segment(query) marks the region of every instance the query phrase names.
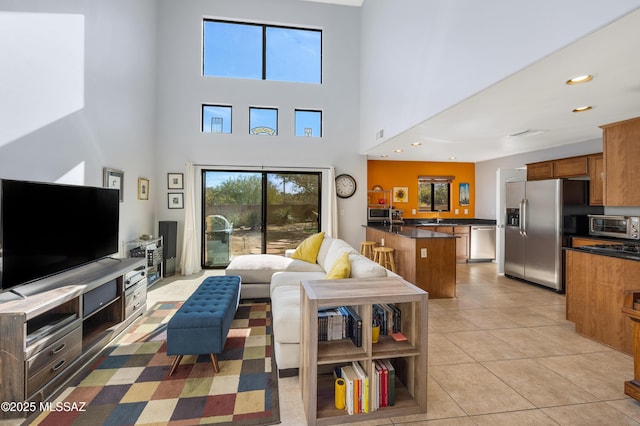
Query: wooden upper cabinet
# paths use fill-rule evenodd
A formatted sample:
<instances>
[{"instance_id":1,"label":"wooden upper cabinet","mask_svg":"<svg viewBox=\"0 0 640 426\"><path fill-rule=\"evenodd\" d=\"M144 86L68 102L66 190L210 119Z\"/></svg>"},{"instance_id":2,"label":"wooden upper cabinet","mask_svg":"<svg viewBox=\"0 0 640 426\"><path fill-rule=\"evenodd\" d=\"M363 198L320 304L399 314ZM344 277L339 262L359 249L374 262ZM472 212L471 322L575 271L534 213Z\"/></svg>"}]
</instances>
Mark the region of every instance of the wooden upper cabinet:
<instances>
[{"instance_id":1,"label":"wooden upper cabinet","mask_svg":"<svg viewBox=\"0 0 640 426\"><path fill-rule=\"evenodd\" d=\"M544 161L546 162L531 163L527 165L527 180L533 180L552 179L554 176L554 166L553 161Z\"/></svg>"},{"instance_id":2,"label":"wooden upper cabinet","mask_svg":"<svg viewBox=\"0 0 640 426\"><path fill-rule=\"evenodd\" d=\"M588 156L578 156L573 157L527 164L527 180L537 180L559 178L585 177L589 175L589 167Z\"/></svg>"},{"instance_id":3,"label":"wooden upper cabinet","mask_svg":"<svg viewBox=\"0 0 640 426\"><path fill-rule=\"evenodd\" d=\"M590 179L590 205L601 206L604 204L604 166L603 153L593 154L588 156L588 167Z\"/></svg>"},{"instance_id":4,"label":"wooden upper cabinet","mask_svg":"<svg viewBox=\"0 0 640 426\"><path fill-rule=\"evenodd\" d=\"M603 126L603 134L604 172L604 206L640 206L640 166L640 117Z\"/></svg>"},{"instance_id":5,"label":"wooden upper cabinet","mask_svg":"<svg viewBox=\"0 0 640 426\"><path fill-rule=\"evenodd\" d=\"M580 156L578 157L574 157L554 160L554 178L564 178L585 176L588 175L588 156Z\"/></svg>"}]
</instances>

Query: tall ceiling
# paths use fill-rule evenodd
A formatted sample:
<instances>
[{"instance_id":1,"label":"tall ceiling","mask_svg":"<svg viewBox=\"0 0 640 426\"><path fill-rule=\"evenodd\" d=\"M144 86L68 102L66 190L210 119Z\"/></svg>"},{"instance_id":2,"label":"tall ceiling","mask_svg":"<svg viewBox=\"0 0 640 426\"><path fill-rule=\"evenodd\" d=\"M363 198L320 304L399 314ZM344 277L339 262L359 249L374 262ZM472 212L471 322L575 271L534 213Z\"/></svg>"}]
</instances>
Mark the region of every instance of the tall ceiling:
<instances>
[{"instance_id":1,"label":"tall ceiling","mask_svg":"<svg viewBox=\"0 0 640 426\"><path fill-rule=\"evenodd\" d=\"M602 132L598 126L640 116L640 8L603 28L552 54L523 70L474 95L396 136L390 138L366 153L370 159L437 161L447 161L455 157L455 161L474 162L534 151L601 138ZM575 76L576 68L582 73L595 76L591 82L571 86L564 83ZM584 106L592 106L592 110L576 113L572 109ZM414 148L411 143L422 143ZM520 132L520 136L509 136Z\"/></svg>"},{"instance_id":2,"label":"tall ceiling","mask_svg":"<svg viewBox=\"0 0 640 426\"><path fill-rule=\"evenodd\" d=\"M633 12L497 83L407 130L386 140L366 152L370 159L395 160L475 162L582 142L601 138L602 132L598 126L640 116L640 8ZM575 76L575 69L594 76L592 82L571 86L564 83ZM363 0L306 0L361 7ZM590 110L578 113L571 112L575 107L592 106Z\"/></svg>"}]
</instances>

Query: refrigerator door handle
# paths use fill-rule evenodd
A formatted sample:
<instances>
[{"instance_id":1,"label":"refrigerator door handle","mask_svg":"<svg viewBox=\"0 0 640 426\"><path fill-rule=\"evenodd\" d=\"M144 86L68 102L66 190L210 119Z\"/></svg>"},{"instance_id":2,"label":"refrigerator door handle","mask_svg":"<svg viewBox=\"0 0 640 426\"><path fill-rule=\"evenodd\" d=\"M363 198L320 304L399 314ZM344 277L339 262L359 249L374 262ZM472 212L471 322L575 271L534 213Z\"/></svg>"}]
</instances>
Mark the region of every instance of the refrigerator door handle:
<instances>
[{"instance_id":1,"label":"refrigerator door handle","mask_svg":"<svg viewBox=\"0 0 640 426\"><path fill-rule=\"evenodd\" d=\"M527 213L528 201L527 199L523 199L521 205L521 222L520 220L521 234L525 237L527 237Z\"/></svg>"}]
</instances>

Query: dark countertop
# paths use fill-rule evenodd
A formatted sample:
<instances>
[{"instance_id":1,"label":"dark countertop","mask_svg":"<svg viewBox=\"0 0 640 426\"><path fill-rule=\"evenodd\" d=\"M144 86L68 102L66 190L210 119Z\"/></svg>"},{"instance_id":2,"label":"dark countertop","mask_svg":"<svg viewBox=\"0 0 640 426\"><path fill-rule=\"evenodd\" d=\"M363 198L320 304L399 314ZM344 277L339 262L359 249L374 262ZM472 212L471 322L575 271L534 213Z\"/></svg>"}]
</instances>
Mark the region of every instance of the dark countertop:
<instances>
[{"instance_id":1,"label":"dark countertop","mask_svg":"<svg viewBox=\"0 0 640 426\"><path fill-rule=\"evenodd\" d=\"M436 238L460 238L450 234L436 232L418 228L414 226L398 225L385 226L381 224L382 225L363 225L363 226L381 231L415 239Z\"/></svg>"},{"instance_id":2,"label":"dark countertop","mask_svg":"<svg viewBox=\"0 0 640 426\"><path fill-rule=\"evenodd\" d=\"M496 220L488 219L474 219L463 218L459 219L441 219L440 223L437 223L435 219L404 219L404 225L409 226L461 226L484 225L496 225Z\"/></svg>"},{"instance_id":3,"label":"dark countertop","mask_svg":"<svg viewBox=\"0 0 640 426\"><path fill-rule=\"evenodd\" d=\"M636 261L640 261L640 254L627 253L612 251L602 251L590 246L581 246L579 247L563 247L563 250L567 250L580 252L604 256L619 258L627 260Z\"/></svg>"}]
</instances>

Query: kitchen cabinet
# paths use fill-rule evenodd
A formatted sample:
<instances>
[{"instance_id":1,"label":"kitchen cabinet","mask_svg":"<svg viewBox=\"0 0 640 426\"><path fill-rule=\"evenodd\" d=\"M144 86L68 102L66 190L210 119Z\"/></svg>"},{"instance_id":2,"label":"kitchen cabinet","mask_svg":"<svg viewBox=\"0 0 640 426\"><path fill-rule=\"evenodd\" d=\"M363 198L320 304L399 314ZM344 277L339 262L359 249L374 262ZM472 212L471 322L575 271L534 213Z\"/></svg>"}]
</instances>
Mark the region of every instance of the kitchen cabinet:
<instances>
[{"instance_id":1,"label":"kitchen cabinet","mask_svg":"<svg viewBox=\"0 0 640 426\"><path fill-rule=\"evenodd\" d=\"M546 162L531 163L526 165L527 167L527 180L532 180L551 179L554 177L553 168L553 161L544 161Z\"/></svg>"},{"instance_id":2,"label":"kitchen cabinet","mask_svg":"<svg viewBox=\"0 0 640 426\"><path fill-rule=\"evenodd\" d=\"M567 178L589 176L589 165L588 156L585 155L540 162L527 164L527 180L537 180L559 178Z\"/></svg>"},{"instance_id":3,"label":"kitchen cabinet","mask_svg":"<svg viewBox=\"0 0 640 426\"><path fill-rule=\"evenodd\" d=\"M420 228L431 230L456 236L456 260L457 263L464 263L468 262L470 253L470 226L435 226L423 227L421 226Z\"/></svg>"},{"instance_id":4,"label":"kitchen cabinet","mask_svg":"<svg viewBox=\"0 0 640 426\"><path fill-rule=\"evenodd\" d=\"M585 176L588 175L588 156L580 156L576 157L566 158L554 160L554 178L564 178Z\"/></svg>"},{"instance_id":5,"label":"kitchen cabinet","mask_svg":"<svg viewBox=\"0 0 640 426\"><path fill-rule=\"evenodd\" d=\"M575 323L575 329L577 333L631 355L633 342L631 322L621 313L621 308L625 303L625 291L638 289L637 278L640 274L640 261L631 260L573 250L566 250L565 266L566 280L566 319Z\"/></svg>"},{"instance_id":6,"label":"kitchen cabinet","mask_svg":"<svg viewBox=\"0 0 640 426\"><path fill-rule=\"evenodd\" d=\"M640 117L602 126L603 131L604 185L604 206L640 206L640 169L638 165L640 161Z\"/></svg>"},{"instance_id":7,"label":"kitchen cabinet","mask_svg":"<svg viewBox=\"0 0 640 426\"><path fill-rule=\"evenodd\" d=\"M602 153L588 155L588 168L590 180L590 191L589 204L595 206L602 206L604 203L604 161Z\"/></svg>"},{"instance_id":8,"label":"kitchen cabinet","mask_svg":"<svg viewBox=\"0 0 640 426\"><path fill-rule=\"evenodd\" d=\"M570 178L589 177L590 181L590 192L589 205L600 206L604 204L604 162L602 153L593 154L552 160L527 164L527 180L538 180L562 178Z\"/></svg>"}]
</instances>

